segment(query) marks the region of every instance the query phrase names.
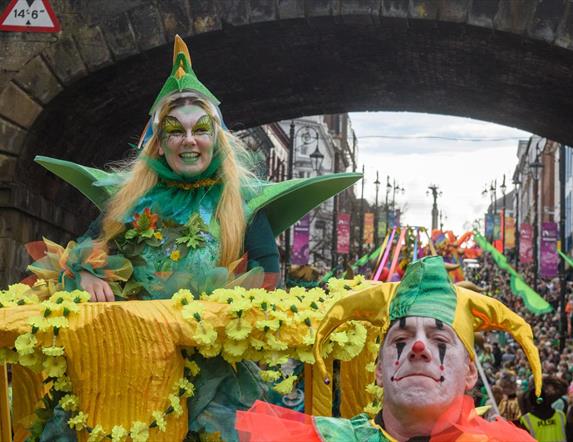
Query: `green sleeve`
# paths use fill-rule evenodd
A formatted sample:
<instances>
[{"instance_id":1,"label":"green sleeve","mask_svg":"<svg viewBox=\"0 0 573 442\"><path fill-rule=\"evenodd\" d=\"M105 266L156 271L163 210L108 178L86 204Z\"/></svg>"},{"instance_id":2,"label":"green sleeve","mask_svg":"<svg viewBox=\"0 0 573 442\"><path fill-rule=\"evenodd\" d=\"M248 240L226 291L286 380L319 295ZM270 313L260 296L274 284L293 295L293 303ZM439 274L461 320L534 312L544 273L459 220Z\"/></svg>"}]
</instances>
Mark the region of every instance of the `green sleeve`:
<instances>
[{"instance_id":1,"label":"green sleeve","mask_svg":"<svg viewBox=\"0 0 573 442\"><path fill-rule=\"evenodd\" d=\"M269 222L267 216L263 211L259 211L247 227L247 231L245 237L245 252L248 253L248 269L259 266L263 268L266 273L276 273L280 271L279 260L279 254L274 235Z\"/></svg>"},{"instance_id":2,"label":"green sleeve","mask_svg":"<svg viewBox=\"0 0 573 442\"><path fill-rule=\"evenodd\" d=\"M351 419L347 419L330 417L313 417L315 426L321 437L326 442L388 442L388 440L381 431L370 424L367 414L359 414Z\"/></svg>"}]
</instances>

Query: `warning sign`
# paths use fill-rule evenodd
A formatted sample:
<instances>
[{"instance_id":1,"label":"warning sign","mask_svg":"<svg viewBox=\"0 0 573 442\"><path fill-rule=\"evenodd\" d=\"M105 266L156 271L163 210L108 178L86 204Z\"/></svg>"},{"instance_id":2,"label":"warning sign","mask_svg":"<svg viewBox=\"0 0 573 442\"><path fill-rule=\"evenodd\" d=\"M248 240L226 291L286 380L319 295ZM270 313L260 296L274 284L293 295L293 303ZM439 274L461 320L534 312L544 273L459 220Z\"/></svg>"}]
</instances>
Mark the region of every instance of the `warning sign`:
<instances>
[{"instance_id":1,"label":"warning sign","mask_svg":"<svg viewBox=\"0 0 573 442\"><path fill-rule=\"evenodd\" d=\"M0 17L0 31L25 32L60 32L60 24L51 7L47 0L12 0Z\"/></svg>"}]
</instances>

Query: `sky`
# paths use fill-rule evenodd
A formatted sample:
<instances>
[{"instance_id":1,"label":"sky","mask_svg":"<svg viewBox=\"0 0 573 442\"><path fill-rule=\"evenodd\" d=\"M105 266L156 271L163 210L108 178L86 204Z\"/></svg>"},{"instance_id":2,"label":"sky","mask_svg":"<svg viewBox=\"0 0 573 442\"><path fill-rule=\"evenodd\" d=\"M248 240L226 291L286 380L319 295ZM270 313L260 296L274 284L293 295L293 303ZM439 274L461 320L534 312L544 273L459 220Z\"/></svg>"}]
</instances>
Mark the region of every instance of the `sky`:
<instances>
[{"instance_id":1,"label":"sky","mask_svg":"<svg viewBox=\"0 0 573 442\"><path fill-rule=\"evenodd\" d=\"M507 193L513 188L511 183L513 172L517 163L517 148L519 139L528 139L531 134L522 130L466 118L405 112L362 112L349 114L358 140L358 168L365 164L365 198L373 203L375 199L375 188L376 170L380 175L379 203L385 200L386 175L406 190L404 194L396 194L396 206L404 209L402 224L431 227L432 196L425 196L429 185L436 184L443 193L438 199L438 207L444 215L444 229L460 234L470 229L473 221L484 216L489 202L489 196L482 196L483 189L497 178L498 187L506 173ZM468 138L475 139L505 139L497 141L482 141L478 142L424 138L413 139L395 138L375 138L380 136ZM360 196L360 186L356 194Z\"/></svg>"}]
</instances>

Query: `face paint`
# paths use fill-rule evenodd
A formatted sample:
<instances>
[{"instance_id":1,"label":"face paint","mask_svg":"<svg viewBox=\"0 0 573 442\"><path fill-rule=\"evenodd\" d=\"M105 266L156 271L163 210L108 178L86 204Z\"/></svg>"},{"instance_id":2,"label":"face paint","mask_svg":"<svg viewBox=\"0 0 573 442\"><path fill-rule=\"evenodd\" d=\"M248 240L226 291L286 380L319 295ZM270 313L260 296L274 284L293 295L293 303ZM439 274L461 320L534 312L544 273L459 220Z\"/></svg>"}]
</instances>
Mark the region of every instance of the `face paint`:
<instances>
[{"instance_id":1,"label":"face paint","mask_svg":"<svg viewBox=\"0 0 573 442\"><path fill-rule=\"evenodd\" d=\"M470 371L475 374L475 367L473 371L467 369L471 362L463 344L451 327L442 322L440 326L434 318L408 317L403 321L397 321L390 327L383 343L379 363L379 382L385 392L385 407L392 407L441 409L450 405L454 399L464 394L465 390L473 386L476 378L470 378Z\"/></svg>"},{"instance_id":2,"label":"face paint","mask_svg":"<svg viewBox=\"0 0 573 442\"><path fill-rule=\"evenodd\" d=\"M399 321L399 327L402 329L406 328L405 327L406 322L406 318L400 318Z\"/></svg>"},{"instance_id":3,"label":"face paint","mask_svg":"<svg viewBox=\"0 0 573 442\"><path fill-rule=\"evenodd\" d=\"M161 123L159 136L160 142L159 153L165 156L166 161L174 172L184 176L195 176L206 170L212 160L214 147L215 126L211 117L199 106L185 104L171 110Z\"/></svg>"},{"instance_id":4,"label":"face paint","mask_svg":"<svg viewBox=\"0 0 573 442\"><path fill-rule=\"evenodd\" d=\"M443 322L438 319L436 319L436 327L441 330L442 328L443 330Z\"/></svg>"}]
</instances>

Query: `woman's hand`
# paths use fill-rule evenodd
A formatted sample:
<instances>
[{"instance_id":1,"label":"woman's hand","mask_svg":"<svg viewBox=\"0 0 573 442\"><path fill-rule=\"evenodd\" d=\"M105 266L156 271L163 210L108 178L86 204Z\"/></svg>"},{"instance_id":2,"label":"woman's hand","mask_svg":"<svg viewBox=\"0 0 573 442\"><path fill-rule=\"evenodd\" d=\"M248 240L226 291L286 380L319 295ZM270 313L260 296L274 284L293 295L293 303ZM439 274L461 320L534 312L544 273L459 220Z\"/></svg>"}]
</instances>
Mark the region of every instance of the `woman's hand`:
<instances>
[{"instance_id":1,"label":"woman's hand","mask_svg":"<svg viewBox=\"0 0 573 442\"><path fill-rule=\"evenodd\" d=\"M86 271L82 271L80 274L81 281L80 282L82 289L90 293L91 297L90 302L109 302L116 301L112 290L109 284L104 280L97 277Z\"/></svg>"}]
</instances>

